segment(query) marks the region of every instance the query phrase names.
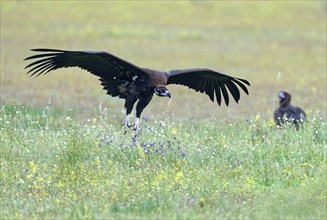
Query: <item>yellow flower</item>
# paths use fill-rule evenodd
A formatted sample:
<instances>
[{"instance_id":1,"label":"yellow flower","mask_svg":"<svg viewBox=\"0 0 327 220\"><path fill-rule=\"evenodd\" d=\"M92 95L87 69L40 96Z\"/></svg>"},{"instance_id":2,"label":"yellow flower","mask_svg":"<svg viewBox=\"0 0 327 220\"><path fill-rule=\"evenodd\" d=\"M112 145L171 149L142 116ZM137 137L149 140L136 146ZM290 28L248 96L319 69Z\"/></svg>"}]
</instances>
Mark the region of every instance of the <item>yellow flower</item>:
<instances>
[{"instance_id":1,"label":"yellow flower","mask_svg":"<svg viewBox=\"0 0 327 220\"><path fill-rule=\"evenodd\" d=\"M205 203L205 199L204 198L200 198L199 205L200 207L204 207Z\"/></svg>"},{"instance_id":2,"label":"yellow flower","mask_svg":"<svg viewBox=\"0 0 327 220\"><path fill-rule=\"evenodd\" d=\"M20 217L24 215L20 212L16 212L16 217Z\"/></svg>"},{"instance_id":3,"label":"yellow flower","mask_svg":"<svg viewBox=\"0 0 327 220\"><path fill-rule=\"evenodd\" d=\"M181 166L178 162L176 165L176 170L179 171L181 170Z\"/></svg>"},{"instance_id":4,"label":"yellow flower","mask_svg":"<svg viewBox=\"0 0 327 220\"><path fill-rule=\"evenodd\" d=\"M258 121L261 117L259 113L256 115L256 116L255 120Z\"/></svg>"},{"instance_id":5,"label":"yellow flower","mask_svg":"<svg viewBox=\"0 0 327 220\"><path fill-rule=\"evenodd\" d=\"M143 158L147 157L146 156L143 149L140 144L137 144L137 148L140 156Z\"/></svg>"},{"instance_id":6,"label":"yellow flower","mask_svg":"<svg viewBox=\"0 0 327 220\"><path fill-rule=\"evenodd\" d=\"M175 181L178 182L183 176L183 172L179 172L177 173L176 173L175 177Z\"/></svg>"}]
</instances>

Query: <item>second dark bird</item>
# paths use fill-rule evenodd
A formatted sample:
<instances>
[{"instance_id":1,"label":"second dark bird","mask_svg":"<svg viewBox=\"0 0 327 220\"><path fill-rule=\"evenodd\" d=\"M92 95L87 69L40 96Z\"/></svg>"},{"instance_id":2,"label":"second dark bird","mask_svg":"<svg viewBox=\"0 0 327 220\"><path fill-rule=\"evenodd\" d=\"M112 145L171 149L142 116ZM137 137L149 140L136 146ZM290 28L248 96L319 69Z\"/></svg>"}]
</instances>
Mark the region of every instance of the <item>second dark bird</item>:
<instances>
[{"instance_id":1,"label":"second dark bird","mask_svg":"<svg viewBox=\"0 0 327 220\"><path fill-rule=\"evenodd\" d=\"M274 119L276 126L280 126L286 123L290 123L294 125L298 130L300 126L306 119L306 115L304 111L299 107L293 106L291 103L291 98L292 98L291 94L285 91L281 91L279 94L279 108L277 108L274 112Z\"/></svg>"}]
</instances>

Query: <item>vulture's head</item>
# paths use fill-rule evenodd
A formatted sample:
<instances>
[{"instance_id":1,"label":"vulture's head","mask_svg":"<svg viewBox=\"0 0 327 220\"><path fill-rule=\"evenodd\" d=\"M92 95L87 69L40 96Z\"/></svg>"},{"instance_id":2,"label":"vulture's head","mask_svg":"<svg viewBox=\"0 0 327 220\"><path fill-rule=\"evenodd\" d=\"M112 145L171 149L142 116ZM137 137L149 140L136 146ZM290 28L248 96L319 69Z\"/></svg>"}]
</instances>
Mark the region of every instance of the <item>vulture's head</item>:
<instances>
[{"instance_id":1,"label":"vulture's head","mask_svg":"<svg viewBox=\"0 0 327 220\"><path fill-rule=\"evenodd\" d=\"M171 95L167 88L164 86L159 86L154 88L155 94L161 97L167 97L171 98Z\"/></svg>"},{"instance_id":2,"label":"vulture's head","mask_svg":"<svg viewBox=\"0 0 327 220\"><path fill-rule=\"evenodd\" d=\"M291 96L288 92L284 91L281 91L279 94L279 101L280 105L285 105L290 103L291 101Z\"/></svg>"}]
</instances>

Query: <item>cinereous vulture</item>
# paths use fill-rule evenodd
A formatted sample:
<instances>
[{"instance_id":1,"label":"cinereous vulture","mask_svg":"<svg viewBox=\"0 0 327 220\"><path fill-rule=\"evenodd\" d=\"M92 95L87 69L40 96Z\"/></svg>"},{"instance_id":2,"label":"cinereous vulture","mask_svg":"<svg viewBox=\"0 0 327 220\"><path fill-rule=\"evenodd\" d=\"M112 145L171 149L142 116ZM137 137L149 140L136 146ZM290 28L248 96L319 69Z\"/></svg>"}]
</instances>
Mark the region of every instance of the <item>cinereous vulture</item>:
<instances>
[{"instance_id":1,"label":"cinereous vulture","mask_svg":"<svg viewBox=\"0 0 327 220\"><path fill-rule=\"evenodd\" d=\"M304 111L301 108L293 106L291 103L291 94L285 91L281 91L279 94L279 108L277 108L274 112L274 119L276 126L280 126L288 122L289 123L293 124L298 129L302 123L306 120L306 115Z\"/></svg>"},{"instance_id":2,"label":"cinereous vulture","mask_svg":"<svg viewBox=\"0 0 327 220\"><path fill-rule=\"evenodd\" d=\"M170 84L176 84L183 85L200 92L207 94L213 102L215 97L219 106L223 98L228 107L229 101L228 89L234 100L238 103L240 99L240 87L246 94L250 94L245 86L250 84L247 80L234 77L206 68L196 68L162 71L139 67L129 62L110 53L101 51L72 51L53 49L31 49L39 54L30 56L25 59L34 61L24 68L31 68L27 74L38 76L59 68L74 67L79 67L99 77L101 84L108 95L125 99L126 117L122 124L126 130L126 126L131 127L135 130L135 135L138 133L140 116L145 107L149 104L154 94L163 97L172 97L166 86ZM129 118L134 105L137 101L136 110L136 121L132 124L129 123Z\"/></svg>"}]
</instances>

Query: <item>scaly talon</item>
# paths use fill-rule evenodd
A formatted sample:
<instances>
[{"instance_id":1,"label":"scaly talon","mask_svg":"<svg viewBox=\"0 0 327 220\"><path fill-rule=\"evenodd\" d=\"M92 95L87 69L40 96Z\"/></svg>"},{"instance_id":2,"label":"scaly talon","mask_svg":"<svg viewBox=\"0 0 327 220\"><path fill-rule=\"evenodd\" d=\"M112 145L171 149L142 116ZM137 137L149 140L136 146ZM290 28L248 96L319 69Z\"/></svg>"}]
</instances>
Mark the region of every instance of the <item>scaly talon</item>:
<instances>
[{"instance_id":1,"label":"scaly talon","mask_svg":"<svg viewBox=\"0 0 327 220\"><path fill-rule=\"evenodd\" d=\"M133 129L135 132L135 136L133 137L136 137L138 133L139 129L139 118L136 118L135 122L132 124Z\"/></svg>"},{"instance_id":2,"label":"scaly talon","mask_svg":"<svg viewBox=\"0 0 327 220\"><path fill-rule=\"evenodd\" d=\"M139 131L139 118L136 118L135 122L131 124L129 123L129 119L130 115L127 115L122 124L122 125L124 128L124 134L126 134L127 130L126 131L126 127L132 127L132 128L135 132L135 136L133 137L136 137Z\"/></svg>"},{"instance_id":3,"label":"scaly talon","mask_svg":"<svg viewBox=\"0 0 327 220\"><path fill-rule=\"evenodd\" d=\"M131 125L129 123L129 119L130 115L127 115L122 124L122 125L124 128L124 134L126 134L126 127L130 127Z\"/></svg>"}]
</instances>

